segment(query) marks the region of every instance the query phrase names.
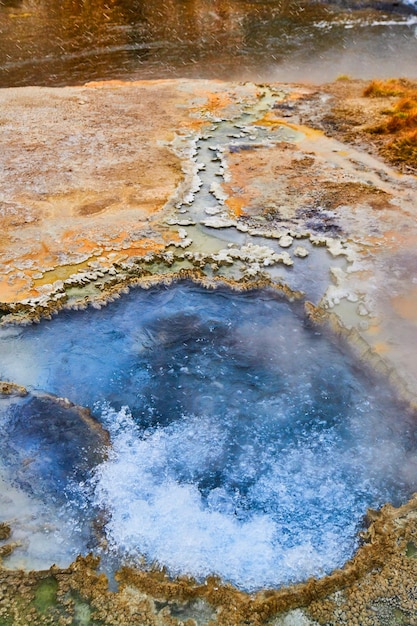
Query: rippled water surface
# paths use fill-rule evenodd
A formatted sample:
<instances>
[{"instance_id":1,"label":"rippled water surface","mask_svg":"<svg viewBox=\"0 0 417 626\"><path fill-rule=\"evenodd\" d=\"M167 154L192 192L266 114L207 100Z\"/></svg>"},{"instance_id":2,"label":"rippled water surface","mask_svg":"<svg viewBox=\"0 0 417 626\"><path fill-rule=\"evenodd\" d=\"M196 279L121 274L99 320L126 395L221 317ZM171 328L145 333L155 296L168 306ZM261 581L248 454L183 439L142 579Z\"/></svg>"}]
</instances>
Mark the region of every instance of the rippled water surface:
<instances>
[{"instance_id":1,"label":"rippled water surface","mask_svg":"<svg viewBox=\"0 0 417 626\"><path fill-rule=\"evenodd\" d=\"M267 290L241 294L225 289L210 292L186 283L166 288L135 291L103 309L63 313L51 321L28 327L7 327L0 330L1 377L68 398L89 407L110 433L112 449L107 460L96 465L89 480L79 481L67 468L68 500L77 506L83 498L106 513L103 530L116 559L157 561L174 574L191 574L199 578L215 573L245 589L274 586L329 572L353 555L366 508L406 499L415 488L416 445L405 409L396 404L386 387L370 379L355 361L305 320L301 305L291 304ZM55 445L50 467L53 474L69 462ZM19 445L24 447L26 429L20 420ZM28 427L27 437L33 438L33 430Z\"/></svg>"},{"instance_id":2,"label":"rippled water surface","mask_svg":"<svg viewBox=\"0 0 417 626\"><path fill-rule=\"evenodd\" d=\"M52 0L0 0L0 86L77 84L91 80L117 78L132 79L178 77L266 80L310 80L322 82L344 72L359 77L400 75L417 76L417 23L415 2L337 2L319 3L302 0L146 0L65 0L59 3Z\"/></svg>"}]
</instances>

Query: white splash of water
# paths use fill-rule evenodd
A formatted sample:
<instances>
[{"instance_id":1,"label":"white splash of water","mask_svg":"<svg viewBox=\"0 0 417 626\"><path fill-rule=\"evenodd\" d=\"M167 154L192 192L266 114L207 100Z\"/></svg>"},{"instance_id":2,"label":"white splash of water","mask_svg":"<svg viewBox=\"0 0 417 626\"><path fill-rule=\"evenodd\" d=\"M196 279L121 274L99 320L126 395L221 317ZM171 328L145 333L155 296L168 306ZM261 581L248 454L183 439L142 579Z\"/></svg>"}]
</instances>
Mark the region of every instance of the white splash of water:
<instances>
[{"instance_id":1,"label":"white splash of water","mask_svg":"<svg viewBox=\"0 0 417 626\"><path fill-rule=\"evenodd\" d=\"M106 527L107 538L115 551L139 563L142 556L167 567L172 575L188 574L200 579L214 573L248 591L304 579L312 575L321 575L340 565L349 557L353 547L358 518L363 512L357 501L357 491L367 487L362 483L354 490L343 479L338 467L331 469L334 442L331 435L322 435L315 441L321 452L295 445L273 460L270 471L255 479L247 494L248 501L256 501L257 506L251 514L242 515L240 494L224 486L213 488L205 499L192 479L203 466L219 467L223 457L226 440L219 424L204 416L185 417L164 429L158 428L142 435L125 407L118 413L107 407L102 415L112 436L112 452L109 460L98 468L95 479L96 503L106 510L110 517ZM246 458L246 467L224 468L225 473L231 475L236 471L256 472L257 459L251 459L249 445L242 452L242 461ZM334 515L333 506L348 511L343 525ZM187 480L180 481L178 477L187 465Z\"/></svg>"}]
</instances>

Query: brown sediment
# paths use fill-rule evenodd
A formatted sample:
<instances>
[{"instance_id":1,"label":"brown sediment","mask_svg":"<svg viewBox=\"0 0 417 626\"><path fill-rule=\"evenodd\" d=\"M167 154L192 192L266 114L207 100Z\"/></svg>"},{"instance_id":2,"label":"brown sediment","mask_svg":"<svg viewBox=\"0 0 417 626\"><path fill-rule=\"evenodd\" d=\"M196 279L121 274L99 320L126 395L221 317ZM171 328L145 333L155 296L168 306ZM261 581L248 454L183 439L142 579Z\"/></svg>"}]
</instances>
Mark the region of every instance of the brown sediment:
<instances>
[{"instance_id":1,"label":"brown sediment","mask_svg":"<svg viewBox=\"0 0 417 626\"><path fill-rule=\"evenodd\" d=\"M360 207L366 205L376 211L395 208L391 203L392 195L382 189L356 181L346 181L335 179L334 171L326 167L316 154L288 142L278 142L274 150L266 146L258 146L251 150L246 150L243 158L240 152L229 154L225 157L229 175L228 182L223 185L228 196L226 204L235 218L249 218L254 223L265 220L272 226L282 224L306 231L339 232L343 230L342 224ZM335 212L331 217L323 212L328 210Z\"/></svg>"},{"instance_id":2,"label":"brown sediment","mask_svg":"<svg viewBox=\"0 0 417 626\"><path fill-rule=\"evenodd\" d=\"M119 586L117 591L109 591L106 576L97 573L98 560L91 556L78 558L68 569L53 568L44 572L27 572L0 569L0 593L7 599L0 610L0 617L8 618L18 615L19 619L15 624L25 624L29 616L32 624L64 624L73 616L77 600L86 604L91 612L91 619L104 624L139 624L180 626L183 622L171 615L170 608L175 609L176 605L190 605L197 600L202 600L212 608L213 616L209 623L218 626L258 626L269 623L272 618L300 607L321 624L373 626L380 624L379 604L400 610L406 616L415 616L417 608L417 594L414 583L417 573L417 560L412 549L417 545L417 500L412 498L408 503L397 509L387 504L378 512L368 511L368 529L362 533L362 543L355 555L344 567L321 579L310 578L307 582L275 590L271 589L249 594L223 583L217 577L210 577L202 583L185 577L174 579L169 578L163 569L143 570L124 567L115 575ZM34 601L39 583L52 578L56 583L56 601L42 615L34 609Z\"/></svg>"},{"instance_id":3,"label":"brown sediment","mask_svg":"<svg viewBox=\"0 0 417 626\"><path fill-rule=\"evenodd\" d=\"M386 623L399 623L414 624L417 608L417 597L415 585L416 567L416 559L410 552L410 547L415 545L416 537L416 503L414 499L399 509L385 505L365 535L365 540L369 539L379 545L380 553L379 563L370 571L361 573L359 577L340 589L340 593L331 595L323 601L313 600L306 611L321 624L345 624L361 626L371 626Z\"/></svg>"},{"instance_id":4,"label":"brown sediment","mask_svg":"<svg viewBox=\"0 0 417 626\"><path fill-rule=\"evenodd\" d=\"M400 132L398 137L390 141L384 146L381 149L381 154L387 157L392 162L399 165L403 164L410 170L417 174L417 130L409 130L411 131Z\"/></svg>"},{"instance_id":5,"label":"brown sediment","mask_svg":"<svg viewBox=\"0 0 417 626\"><path fill-rule=\"evenodd\" d=\"M0 541L2 541L6 540L10 537L11 531L11 529L9 525L3 522L1 523L0 524Z\"/></svg>"},{"instance_id":6,"label":"brown sediment","mask_svg":"<svg viewBox=\"0 0 417 626\"><path fill-rule=\"evenodd\" d=\"M387 140L383 141L380 147L380 152L392 162L398 164L404 164L417 171L417 84L406 80L393 80L389 81L373 81L364 91L364 96L381 98L385 104L382 111L383 119L368 128L368 131L379 136L387 136ZM387 108L385 99L395 97L395 101L390 100Z\"/></svg>"},{"instance_id":7,"label":"brown sediment","mask_svg":"<svg viewBox=\"0 0 417 626\"><path fill-rule=\"evenodd\" d=\"M355 144L377 152L389 162L397 166L400 171L416 173L417 169L417 85L415 81L394 78L387 80L376 80L369 82L354 80L337 81L323 88L333 97L328 111L323 115L323 111L305 118L334 137L338 137L343 141ZM305 99L312 101L320 96L309 94Z\"/></svg>"},{"instance_id":8,"label":"brown sediment","mask_svg":"<svg viewBox=\"0 0 417 626\"><path fill-rule=\"evenodd\" d=\"M11 555L14 550L17 546L17 544L15 544L9 543L11 544L6 544L2 546L0 546L0 563L2 559L7 557Z\"/></svg>"},{"instance_id":9,"label":"brown sediment","mask_svg":"<svg viewBox=\"0 0 417 626\"><path fill-rule=\"evenodd\" d=\"M12 382L0 381L0 395L7 396L21 396L21 397L25 396L29 393L26 388L20 385L16 384Z\"/></svg>"}]
</instances>

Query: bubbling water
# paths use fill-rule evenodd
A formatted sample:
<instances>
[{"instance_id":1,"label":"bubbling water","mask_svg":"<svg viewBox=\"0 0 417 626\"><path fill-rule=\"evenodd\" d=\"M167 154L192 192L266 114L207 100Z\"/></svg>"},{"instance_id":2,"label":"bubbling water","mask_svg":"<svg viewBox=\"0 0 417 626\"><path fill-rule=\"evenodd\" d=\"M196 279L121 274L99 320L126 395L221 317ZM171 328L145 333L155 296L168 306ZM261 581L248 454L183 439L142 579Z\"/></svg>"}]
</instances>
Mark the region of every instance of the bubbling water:
<instances>
[{"instance_id":1,"label":"bubbling water","mask_svg":"<svg viewBox=\"0 0 417 626\"><path fill-rule=\"evenodd\" d=\"M90 407L110 433L111 450L107 459L95 466L87 488L91 504L106 512L105 534L111 554L120 561L158 563L174 575L188 574L200 579L213 573L247 591L277 586L328 573L351 557L358 544L357 534L368 507L378 507L388 500L398 505L415 490L417 459L412 416L396 402L385 385L369 377L352 358L306 321L301 307L289 303L268 290L239 293L223 288L211 291L186 283L146 290L138 289L100 311L68 312L38 326L0 330L1 375L22 384L44 389Z\"/></svg>"}]
</instances>

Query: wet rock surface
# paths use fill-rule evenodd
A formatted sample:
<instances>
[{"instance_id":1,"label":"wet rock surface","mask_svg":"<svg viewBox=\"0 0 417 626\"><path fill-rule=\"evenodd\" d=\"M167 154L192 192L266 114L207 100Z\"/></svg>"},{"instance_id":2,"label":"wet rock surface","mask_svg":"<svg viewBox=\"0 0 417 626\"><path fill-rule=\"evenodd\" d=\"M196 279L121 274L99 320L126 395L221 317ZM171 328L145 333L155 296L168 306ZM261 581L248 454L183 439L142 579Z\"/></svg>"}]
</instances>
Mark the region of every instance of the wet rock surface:
<instances>
[{"instance_id":1,"label":"wet rock surface","mask_svg":"<svg viewBox=\"0 0 417 626\"><path fill-rule=\"evenodd\" d=\"M6 177L0 201L0 261L3 279L0 285L2 324L30 323L65 308L100 307L136 283L146 287L187 277L209 287L224 283L241 290L269 284L306 304L311 320L344 337L356 354L390 380L403 400L415 407L417 395L417 366L414 355L416 316L414 280L416 231L415 220L417 185L414 170L391 165L377 154L378 144L361 128L367 117L381 108L374 98L363 98L364 83L349 81L319 88L278 84L262 86L183 80L123 84L115 82L62 89L10 89L1 91L1 164ZM417 599L413 582L417 573L413 546L417 545L415 499L396 510L388 505L368 520L369 526L353 559L329 576L291 587L248 595L213 578L203 585L191 580L170 580L164 571L147 572L125 569L118 573L119 592L109 591L104 577L96 572L94 559L80 559L68 568L33 574L3 569L0 616L7 623L66 623L83 618L85 623L234 624L353 624L413 623ZM24 396L19 380L11 378L1 390L3 403L21 402L33 407L45 399ZM1 553L6 558L15 540L3 531Z\"/></svg>"}]
</instances>

